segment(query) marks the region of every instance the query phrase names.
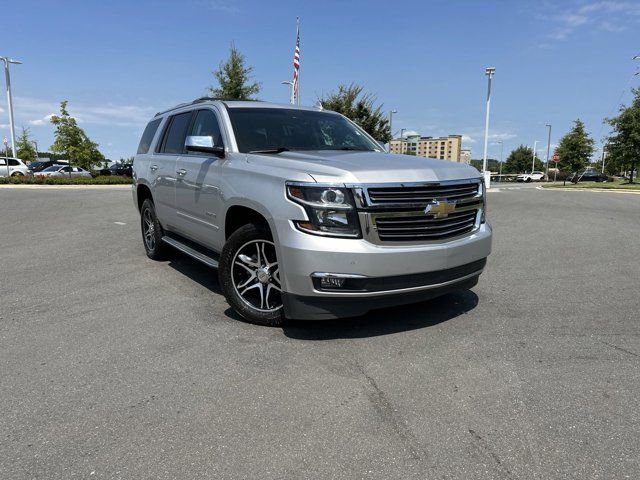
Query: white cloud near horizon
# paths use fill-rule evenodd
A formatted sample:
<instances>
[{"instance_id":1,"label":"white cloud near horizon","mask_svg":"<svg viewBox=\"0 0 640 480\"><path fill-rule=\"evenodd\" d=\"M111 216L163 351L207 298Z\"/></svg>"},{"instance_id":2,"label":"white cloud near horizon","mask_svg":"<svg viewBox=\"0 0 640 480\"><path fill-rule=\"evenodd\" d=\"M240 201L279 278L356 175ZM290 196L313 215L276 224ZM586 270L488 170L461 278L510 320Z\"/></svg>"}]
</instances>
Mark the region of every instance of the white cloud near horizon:
<instances>
[{"instance_id":1,"label":"white cloud near horizon","mask_svg":"<svg viewBox=\"0 0 640 480\"><path fill-rule=\"evenodd\" d=\"M153 107L134 105L119 105L110 103L102 104L96 104L76 103L71 101L67 107L70 115L77 119L78 123L120 127L133 127L142 128L159 109ZM14 113L17 119L16 124L23 123L34 126L40 126L48 124L54 112L59 112L59 103L36 98L19 96L14 98Z\"/></svg>"}]
</instances>

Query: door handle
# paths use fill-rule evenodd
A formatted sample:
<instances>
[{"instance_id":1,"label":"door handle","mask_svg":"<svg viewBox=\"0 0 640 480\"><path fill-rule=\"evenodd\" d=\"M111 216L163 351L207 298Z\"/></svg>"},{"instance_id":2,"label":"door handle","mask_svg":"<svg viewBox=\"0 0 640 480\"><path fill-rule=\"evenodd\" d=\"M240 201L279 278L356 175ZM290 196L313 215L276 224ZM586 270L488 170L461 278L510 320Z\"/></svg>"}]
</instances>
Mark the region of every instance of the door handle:
<instances>
[{"instance_id":1,"label":"door handle","mask_svg":"<svg viewBox=\"0 0 640 480\"><path fill-rule=\"evenodd\" d=\"M150 167L150 171L151 170L155 172L158 168L158 166L154 164L155 165L151 165Z\"/></svg>"},{"instance_id":2,"label":"door handle","mask_svg":"<svg viewBox=\"0 0 640 480\"><path fill-rule=\"evenodd\" d=\"M177 175L182 176L183 176L188 172L184 169L181 169L177 171Z\"/></svg>"}]
</instances>

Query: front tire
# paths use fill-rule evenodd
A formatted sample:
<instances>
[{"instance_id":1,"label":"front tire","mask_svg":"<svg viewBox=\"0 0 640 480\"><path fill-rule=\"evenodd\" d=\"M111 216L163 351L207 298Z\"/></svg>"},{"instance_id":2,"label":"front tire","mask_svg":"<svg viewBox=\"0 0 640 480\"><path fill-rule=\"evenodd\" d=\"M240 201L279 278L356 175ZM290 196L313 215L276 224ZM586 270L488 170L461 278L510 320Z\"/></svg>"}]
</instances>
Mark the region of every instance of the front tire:
<instances>
[{"instance_id":1,"label":"front tire","mask_svg":"<svg viewBox=\"0 0 640 480\"><path fill-rule=\"evenodd\" d=\"M246 320L252 323L268 326L282 326L285 321L281 291L280 271L273 238L268 228L254 224L247 224L237 230L230 236L222 250L219 268L219 282L226 300L233 309Z\"/></svg>"},{"instance_id":2,"label":"front tire","mask_svg":"<svg viewBox=\"0 0 640 480\"><path fill-rule=\"evenodd\" d=\"M156 214L154 205L151 199L145 199L141 208L141 226L143 242L147 256L154 260L163 260L167 258L169 247L162 239L163 235L163 231Z\"/></svg>"}]
</instances>

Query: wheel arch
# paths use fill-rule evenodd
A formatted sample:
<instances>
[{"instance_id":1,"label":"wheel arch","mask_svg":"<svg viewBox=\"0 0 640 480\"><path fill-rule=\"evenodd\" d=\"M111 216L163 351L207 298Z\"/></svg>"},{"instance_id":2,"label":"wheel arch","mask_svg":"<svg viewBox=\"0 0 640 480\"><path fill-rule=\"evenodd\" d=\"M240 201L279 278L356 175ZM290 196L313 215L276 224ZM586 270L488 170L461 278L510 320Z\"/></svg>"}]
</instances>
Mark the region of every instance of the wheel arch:
<instances>
[{"instance_id":1,"label":"wheel arch","mask_svg":"<svg viewBox=\"0 0 640 480\"><path fill-rule=\"evenodd\" d=\"M223 232L225 241L238 229L247 224L253 223L262 224L270 230L275 240L276 240L277 233L270 214L264 206L250 201L235 201L228 206L225 212L224 219L224 230Z\"/></svg>"},{"instance_id":2,"label":"wheel arch","mask_svg":"<svg viewBox=\"0 0 640 480\"><path fill-rule=\"evenodd\" d=\"M145 183L138 183L136 187L136 197L137 207L138 211L140 211L145 200L150 199L153 203L153 196L150 187Z\"/></svg>"}]
</instances>

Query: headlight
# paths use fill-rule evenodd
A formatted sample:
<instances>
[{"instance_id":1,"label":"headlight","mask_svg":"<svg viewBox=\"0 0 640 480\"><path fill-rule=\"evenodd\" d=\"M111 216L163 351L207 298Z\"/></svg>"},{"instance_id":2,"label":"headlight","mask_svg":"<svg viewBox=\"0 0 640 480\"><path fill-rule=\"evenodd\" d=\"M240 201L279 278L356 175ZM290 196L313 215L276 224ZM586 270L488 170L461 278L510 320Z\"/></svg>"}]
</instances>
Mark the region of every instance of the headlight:
<instances>
[{"instance_id":1,"label":"headlight","mask_svg":"<svg viewBox=\"0 0 640 480\"><path fill-rule=\"evenodd\" d=\"M294 220L294 223L299 230L316 235L357 238L361 237L359 222L351 191L345 187L327 186L319 186L315 184L308 184L288 183L286 186L287 198L303 206L309 219L304 221Z\"/></svg>"}]
</instances>

